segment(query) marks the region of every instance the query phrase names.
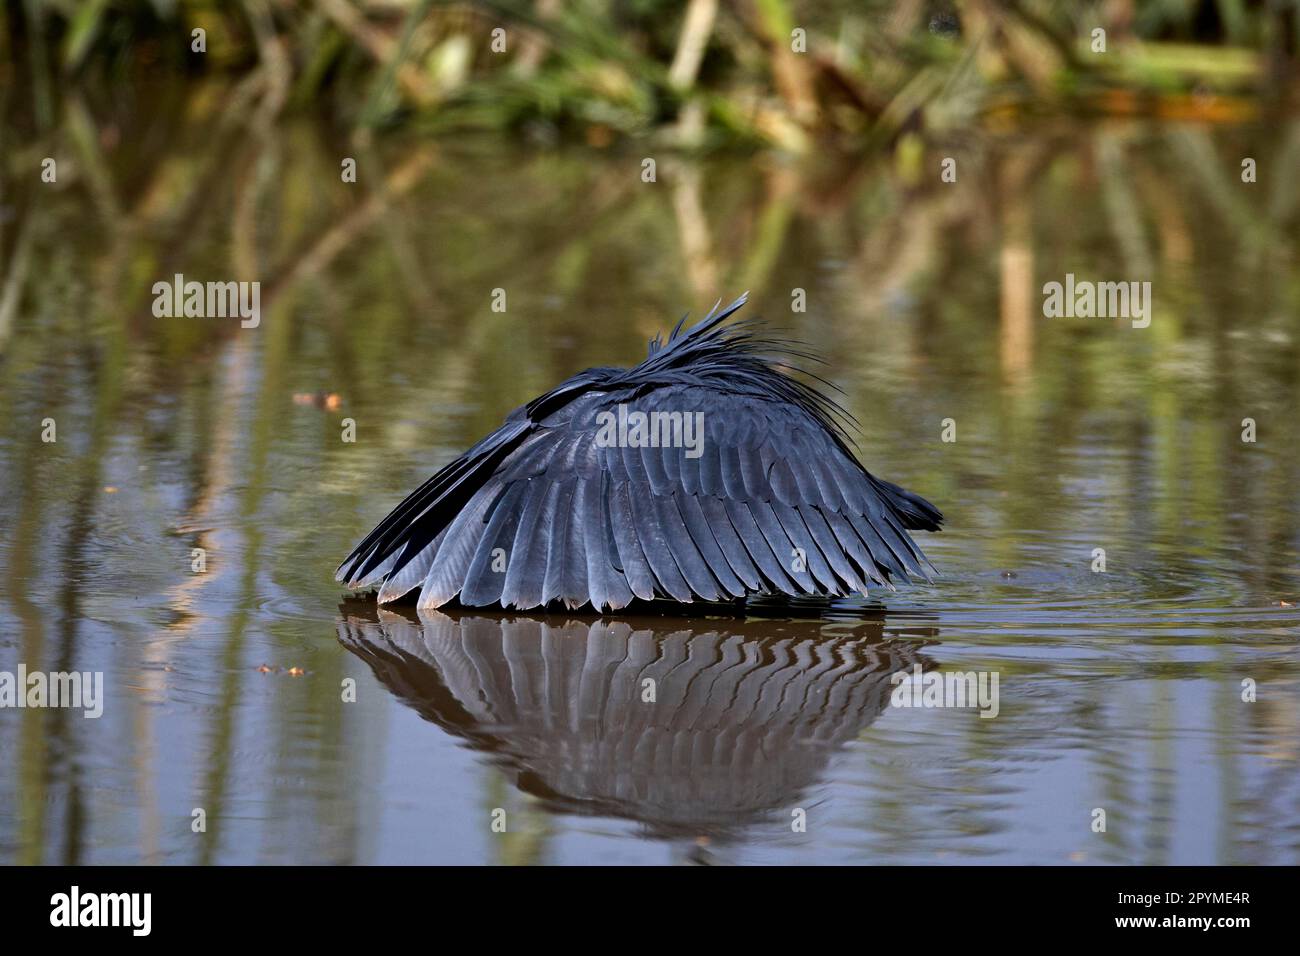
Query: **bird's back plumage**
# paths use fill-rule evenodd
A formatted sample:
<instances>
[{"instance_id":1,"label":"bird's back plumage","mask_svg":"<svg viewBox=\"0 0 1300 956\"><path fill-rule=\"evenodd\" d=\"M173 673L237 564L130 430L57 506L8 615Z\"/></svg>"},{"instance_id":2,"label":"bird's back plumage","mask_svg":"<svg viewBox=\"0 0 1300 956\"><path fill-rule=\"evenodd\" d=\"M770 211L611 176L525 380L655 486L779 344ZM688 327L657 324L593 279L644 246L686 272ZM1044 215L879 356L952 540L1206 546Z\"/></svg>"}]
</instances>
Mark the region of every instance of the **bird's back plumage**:
<instances>
[{"instance_id":1,"label":"bird's back plumage","mask_svg":"<svg viewBox=\"0 0 1300 956\"><path fill-rule=\"evenodd\" d=\"M652 342L647 360L630 369L590 368L513 412L498 429L416 489L361 541L337 571L348 587L378 586L381 603L418 590L420 607L437 607L457 599L464 605L530 608L556 603L599 610L623 608L634 600L729 601L761 594L841 596L927 574L928 562L907 532L938 529L943 517L927 500L869 474L846 445L848 414L823 391L786 373L788 359L815 359L796 343L764 336L748 322L723 323L746 301L744 296L687 330ZM638 414L665 429L633 436ZM651 435L674 440L641 445ZM698 442L686 430L700 424Z\"/></svg>"}]
</instances>

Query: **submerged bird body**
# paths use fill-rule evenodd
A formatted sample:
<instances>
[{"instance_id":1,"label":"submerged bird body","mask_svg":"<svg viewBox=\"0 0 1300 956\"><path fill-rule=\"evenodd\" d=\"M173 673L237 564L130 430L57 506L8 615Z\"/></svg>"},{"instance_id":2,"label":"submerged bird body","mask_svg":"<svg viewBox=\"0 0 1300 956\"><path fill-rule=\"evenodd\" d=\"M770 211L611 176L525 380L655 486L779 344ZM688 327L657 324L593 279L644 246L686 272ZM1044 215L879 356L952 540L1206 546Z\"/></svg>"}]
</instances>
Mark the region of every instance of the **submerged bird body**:
<instances>
[{"instance_id":1,"label":"submerged bird body","mask_svg":"<svg viewBox=\"0 0 1300 956\"><path fill-rule=\"evenodd\" d=\"M783 371L769 356L812 357L788 343L756 335L748 323L721 324L745 302L743 297L682 333L681 322L665 344L656 338L645 361L633 368L592 368L509 414L503 426L426 481L373 529L340 566L337 577L351 587L379 586L378 601L391 601L418 589L420 607L460 604L526 609L560 602L570 608L618 609L637 599L716 603L760 595L843 596L917 575L926 578L926 560L907 532L938 529L943 516L923 498L867 473L848 449L840 420L848 417L829 397Z\"/></svg>"}]
</instances>

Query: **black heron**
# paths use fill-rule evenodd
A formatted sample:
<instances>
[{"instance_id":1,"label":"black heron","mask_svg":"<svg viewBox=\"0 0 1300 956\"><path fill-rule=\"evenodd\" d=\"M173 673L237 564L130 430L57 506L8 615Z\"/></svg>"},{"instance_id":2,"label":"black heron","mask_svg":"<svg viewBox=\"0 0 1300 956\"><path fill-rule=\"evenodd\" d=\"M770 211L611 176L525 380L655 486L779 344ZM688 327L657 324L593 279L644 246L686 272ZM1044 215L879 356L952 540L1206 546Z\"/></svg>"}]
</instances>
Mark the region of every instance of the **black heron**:
<instances>
[{"instance_id":1,"label":"black heron","mask_svg":"<svg viewBox=\"0 0 1300 956\"><path fill-rule=\"evenodd\" d=\"M745 303L745 295L686 330L680 320L666 342L656 336L644 361L632 368L589 368L511 413L500 428L424 482L365 536L338 569L337 579L353 589L377 585L380 604L418 590L422 609L448 604L525 609L557 604L601 610L624 608L635 600L719 603L758 597L841 597L915 576L928 579L928 562L907 532L939 529L943 515L924 498L868 473L847 447L848 413L818 388L786 373L788 359L817 359L796 343L764 335L750 321L723 323Z\"/></svg>"}]
</instances>

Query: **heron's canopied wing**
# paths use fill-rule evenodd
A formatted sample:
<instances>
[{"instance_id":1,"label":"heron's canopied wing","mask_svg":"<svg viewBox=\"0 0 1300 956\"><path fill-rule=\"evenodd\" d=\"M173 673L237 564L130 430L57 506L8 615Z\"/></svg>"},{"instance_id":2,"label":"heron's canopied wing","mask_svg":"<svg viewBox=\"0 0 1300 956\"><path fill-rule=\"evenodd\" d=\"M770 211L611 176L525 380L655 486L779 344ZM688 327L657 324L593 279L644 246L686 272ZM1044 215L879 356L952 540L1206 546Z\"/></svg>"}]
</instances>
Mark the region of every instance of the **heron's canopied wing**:
<instances>
[{"instance_id":1,"label":"heron's canopied wing","mask_svg":"<svg viewBox=\"0 0 1300 956\"><path fill-rule=\"evenodd\" d=\"M463 605L529 608L560 600L571 607L621 608L634 598L721 602L758 593L841 596L912 575L926 577L927 561L907 533L908 528L937 526L940 516L926 501L867 474L834 435L804 409L762 397L701 386L674 385L639 393L632 390L586 394L537 423L537 429L518 444L439 537L398 575L402 589L413 588L411 566L422 575L420 605L433 608L458 597ZM397 587L386 586L381 601L396 596Z\"/></svg>"},{"instance_id":2,"label":"heron's canopied wing","mask_svg":"<svg viewBox=\"0 0 1300 956\"><path fill-rule=\"evenodd\" d=\"M419 566L411 567L413 558L435 546L449 523L482 488L498 467L528 434L530 423L525 420L512 419L427 480L396 507L356 546L336 571L336 579L352 587L363 587L383 580L391 593L397 575L410 579ZM417 581L404 588L409 591Z\"/></svg>"}]
</instances>

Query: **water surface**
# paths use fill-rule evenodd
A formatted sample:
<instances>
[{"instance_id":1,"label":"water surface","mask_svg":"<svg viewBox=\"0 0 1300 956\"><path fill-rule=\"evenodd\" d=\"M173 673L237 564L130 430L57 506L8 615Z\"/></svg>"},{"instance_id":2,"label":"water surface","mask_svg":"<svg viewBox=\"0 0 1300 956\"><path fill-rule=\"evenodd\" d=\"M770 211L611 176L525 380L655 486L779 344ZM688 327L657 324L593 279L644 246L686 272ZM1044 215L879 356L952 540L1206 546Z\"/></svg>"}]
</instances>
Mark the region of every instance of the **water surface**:
<instances>
[{"instance_id":1,"label":"water surface","mask_svg":"<svg viewBox=\"0 0 1300 956\"><path fill-rule=\"evenodd\" d=\"M70 134L36 146L69 152L58 186L35 189L4 167L0 342L0 669L103 671L107 700L98 721L67 710L0 710L0 860L9 863L670 863L1300 863L1300 508L1298 192L1279 174L1240 184L1240 156L1259 157L1261 171L1298 168L1300 127L1100 126L1004 133L947 147L962 157L956 185L871 157L793 165L749 154L660 161L658 183L641 182L639 153L484 142L396 142L360 155L358 184L340 183L339 158L356 152L324 125L300 122L253 132L190 122L180 109L124 119L73 111ZM946 513L947 530L922 541L941 578L819 614L681 617L389 612L347 597L331 577L338 560L399 498L528 399L585 366L636 362L657 330L748 288L748 308L818 346L860 427L860 456L872 471L926 495ZM1043 318L1041 286L1066 275L1153 282L1153 322ZM262 321L154 318L151 284L179 272L188 278L261 280ZM891 673L921 669L998 673L1000 712L890 707Z\"/></svg>"}]
</instances>

